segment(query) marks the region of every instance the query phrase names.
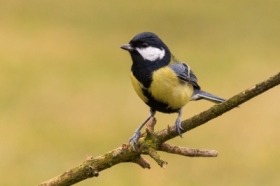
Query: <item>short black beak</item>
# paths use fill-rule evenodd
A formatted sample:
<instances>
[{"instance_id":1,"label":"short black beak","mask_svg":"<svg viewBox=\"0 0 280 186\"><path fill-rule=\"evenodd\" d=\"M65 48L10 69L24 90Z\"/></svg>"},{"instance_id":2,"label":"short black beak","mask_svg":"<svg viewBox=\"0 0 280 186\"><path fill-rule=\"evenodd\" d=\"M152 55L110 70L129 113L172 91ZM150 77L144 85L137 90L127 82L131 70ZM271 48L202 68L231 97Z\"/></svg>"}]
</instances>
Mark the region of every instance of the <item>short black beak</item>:
<instances>
[{"instance_id":1,"label":"short black beak","mask_svg":"<svg viewBox=\"0 0 280 186\"><path fill-rule=\"evenodd\" d=\"M121 48L128 51L132 51L135 49L129 44L124 44L119 47Z\"/></svg>"}]
</instances>

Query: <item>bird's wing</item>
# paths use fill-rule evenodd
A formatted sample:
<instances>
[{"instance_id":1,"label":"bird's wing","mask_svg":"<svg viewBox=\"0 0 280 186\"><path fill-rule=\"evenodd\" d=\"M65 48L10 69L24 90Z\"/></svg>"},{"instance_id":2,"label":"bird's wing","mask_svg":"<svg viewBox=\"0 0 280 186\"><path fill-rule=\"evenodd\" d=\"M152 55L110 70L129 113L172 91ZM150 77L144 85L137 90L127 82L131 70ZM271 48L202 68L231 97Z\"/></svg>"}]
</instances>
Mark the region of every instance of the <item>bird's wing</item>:
<instances>
[{"instance_id":1,"label":"bird's wing","mask_svg":"<svg viewBox=\"0 0 280 186\"><path fill-rule=\"evenodd\" d=\"M187 64L185 63L180 62L179 64L178 62L170 65L169 66L177 75L178 78L193 85L195 89L200 89L200 85L199 87L197 78L193 72Z\"/></svg>"}]
</instances>

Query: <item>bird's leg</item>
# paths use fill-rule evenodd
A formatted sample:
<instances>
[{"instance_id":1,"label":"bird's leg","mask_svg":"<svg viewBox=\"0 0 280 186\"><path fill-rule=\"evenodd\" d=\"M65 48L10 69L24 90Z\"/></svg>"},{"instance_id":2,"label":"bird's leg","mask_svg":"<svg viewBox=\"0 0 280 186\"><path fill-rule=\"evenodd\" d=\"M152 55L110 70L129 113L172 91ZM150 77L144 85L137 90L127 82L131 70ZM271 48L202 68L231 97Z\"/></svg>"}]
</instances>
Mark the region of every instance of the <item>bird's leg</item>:
<instances>
[{"instance_id":1,"label":"bird's leg","mask_svg":"<svg viewBox=\"0 0 280 186\"><path fill-rule=\"evenodd\" d=\"M181 125L181 121L182 107L178 112L178 116L175 122L175 127L177 131L180 136L181 138L182 136L181 130L183 130L183 129Z\"/></svg>"},{"instance_id":2,"label":"bird's leg","mask_svg":"<svg viewBox=\"0 0 280 186\"><path fill-rule=\"evenodd\" d=\"M135 152L135 146L138 142L138 140L141 134L140 132L143 127L150 119L150 118L154 117L154 116L156 113L156 111L151 108L150 110L150 114L148 118L137 128L133 135L129 140L129 143L132 142L132 146Z\"/></svg>"}]
</instances>

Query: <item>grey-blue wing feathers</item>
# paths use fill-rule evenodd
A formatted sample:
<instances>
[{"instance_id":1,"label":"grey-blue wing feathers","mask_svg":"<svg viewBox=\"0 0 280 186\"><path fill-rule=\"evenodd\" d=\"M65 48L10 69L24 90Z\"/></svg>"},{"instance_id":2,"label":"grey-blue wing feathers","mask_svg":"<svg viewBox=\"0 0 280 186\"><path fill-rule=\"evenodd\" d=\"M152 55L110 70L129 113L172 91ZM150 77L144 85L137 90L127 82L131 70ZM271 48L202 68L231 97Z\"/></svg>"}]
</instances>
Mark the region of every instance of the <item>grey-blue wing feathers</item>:
<instances>
[{"instance_id":1,"label":"grey-blue wing feathers","mask_svg":"<svg viewBox=\"0 0 280 186\"><path fill-rule=\"evenodd\" d=\"M178 78L191 84L195 87L193 88L200 89L200 85L199 87L197 78L193 72L187 64L183 63L176 63L169 66L176 74L177 74Z\"/></svg>"},{"instance_id":2,"label":"grey-blue wing feathers","mask_svg":"<svg viewBox=\"0 0 280 186\"><path fill-rule=\"evenodd\" d=\"M183 63L174 63L176 64L171 64L169 67L177 74L178 78L189 83L193 85L194 89L194 91L191 100L198 100L203 99L216 103L220 103L225 101L225 99L219 97L204 91L200 90L200 85L199 87L197 78L193 72L187 64Z\"/></svg>"}]
</instances>

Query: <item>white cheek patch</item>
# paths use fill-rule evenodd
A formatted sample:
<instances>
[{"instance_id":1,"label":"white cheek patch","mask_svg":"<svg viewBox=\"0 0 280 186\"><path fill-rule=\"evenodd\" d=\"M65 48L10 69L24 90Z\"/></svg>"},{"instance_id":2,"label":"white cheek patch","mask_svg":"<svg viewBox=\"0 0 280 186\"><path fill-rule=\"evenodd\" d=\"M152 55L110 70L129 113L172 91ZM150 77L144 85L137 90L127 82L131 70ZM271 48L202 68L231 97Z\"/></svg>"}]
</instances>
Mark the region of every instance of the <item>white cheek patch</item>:
<instances>
[{"instance_id":1,"label":"white cheek patch","mask_svg":"<svg viewBox=\"0 0 280 186\"><path fill-rule=\"evenodd\" d=\"M150 47L142 48L136 48L136 49L140 55L145 59L143 60L154 61L158 59L162 59L165 55L165 50L163 48L161 49L149 46Z\"/></svg>"}]
</instances>

